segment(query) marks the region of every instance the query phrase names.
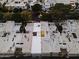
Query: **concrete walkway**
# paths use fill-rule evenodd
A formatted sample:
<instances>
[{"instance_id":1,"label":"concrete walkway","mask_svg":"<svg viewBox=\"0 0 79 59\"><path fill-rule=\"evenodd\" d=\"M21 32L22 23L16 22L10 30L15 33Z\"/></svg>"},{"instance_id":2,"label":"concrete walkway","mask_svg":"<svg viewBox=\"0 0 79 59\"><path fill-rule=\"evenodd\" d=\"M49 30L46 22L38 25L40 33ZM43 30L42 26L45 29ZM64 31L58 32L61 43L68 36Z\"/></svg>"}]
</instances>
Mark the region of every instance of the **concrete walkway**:
<instances>
[{"instance_id":1,"label":"concrete walkway","mask_svg":"<svg viewBox=\"0 0 79 59\"><path fill-rule=\"evenodd\" d=\"M39 23L34 23L33 32L37 32L37 35L35 36L33 36L32 42L32 46L31 53L34 54L41 54L41 37L40 33L41 29L41 24Z\"/></svg>"}]
</instances>

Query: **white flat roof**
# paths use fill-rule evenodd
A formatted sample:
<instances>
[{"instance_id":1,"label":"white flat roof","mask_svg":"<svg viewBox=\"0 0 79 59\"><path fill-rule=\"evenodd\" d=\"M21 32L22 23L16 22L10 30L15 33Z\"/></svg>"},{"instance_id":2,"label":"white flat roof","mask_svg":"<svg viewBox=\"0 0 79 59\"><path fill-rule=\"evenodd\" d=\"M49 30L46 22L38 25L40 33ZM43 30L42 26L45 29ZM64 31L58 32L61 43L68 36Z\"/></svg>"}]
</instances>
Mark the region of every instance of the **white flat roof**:
<instances>
[{"instance_id":1,"label":"white flat roof","mask_svg":"<svg viewBox=\"0 0 79 59\"><path fill-rule=\"evenodd\" d=\"M51 53L49 52L57 53L61 52L60 48L65 49L67 49L68 53L71 54L79 54L79 30L78 25L79 24L78 20L76 24L76 22L73 22L76 27L75 28L75 29L73 28L71 29L73 30L68 29L72 26L73 27L75 26L73 26L69 23L71 22L65 22L70 24L68 24L66 24L65 27L67 29L63 29L64 32L61 34L60 33L57 29L56 31L57 28L54 23L47 22L31 23L27 23L26 27L25 28L27 32L28 33L15 33L20 30L19 29L21 25L21 24L18 25L13 22L0 23L0 53L14 53L16 48L18 48L16 47L22 48L23 51L21 52L26 53L33 53L31 54L39 53L37 54L46 53ZM41 37L41 31L44 31L45 36L43 37ZM77 37L78 38L74 38L72 34L73 33L75 33ZM37 35L35 36L33 36L33 32L37 32ZM17 45L17 43L23 43L23 45ZM54 30L51 28L55 28ZM49 23L50 25L50 26L48 25ZM64 28L64 25L63 26ZM76 32L75 30L76 29ZM66 31L67 30L69 31ZM65 32L67 33L64 33Z\"/></svg>"}]
</instances>

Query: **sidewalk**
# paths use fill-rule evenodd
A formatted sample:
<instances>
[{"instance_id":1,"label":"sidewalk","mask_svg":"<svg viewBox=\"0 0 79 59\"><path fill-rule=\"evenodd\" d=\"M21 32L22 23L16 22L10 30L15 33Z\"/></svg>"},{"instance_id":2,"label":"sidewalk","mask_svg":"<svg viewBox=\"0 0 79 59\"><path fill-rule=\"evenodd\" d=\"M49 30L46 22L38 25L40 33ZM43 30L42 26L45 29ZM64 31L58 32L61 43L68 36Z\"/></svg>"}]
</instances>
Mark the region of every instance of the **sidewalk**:
<instances>
[{"instance_id":1,"label":"sidewalk","mask_svg":"<svg viewBox=\"0 0 79 59\"><path fill-rule=\"evenodd\" d=\"M36 32L36 36L33 35L32 43L32 47L31 52L33 54L41 54L41 35L40 37L41 26L40 25L42 24L38 23L34 23L33 33L34 32Z\"/></svg>"}]
</instances>

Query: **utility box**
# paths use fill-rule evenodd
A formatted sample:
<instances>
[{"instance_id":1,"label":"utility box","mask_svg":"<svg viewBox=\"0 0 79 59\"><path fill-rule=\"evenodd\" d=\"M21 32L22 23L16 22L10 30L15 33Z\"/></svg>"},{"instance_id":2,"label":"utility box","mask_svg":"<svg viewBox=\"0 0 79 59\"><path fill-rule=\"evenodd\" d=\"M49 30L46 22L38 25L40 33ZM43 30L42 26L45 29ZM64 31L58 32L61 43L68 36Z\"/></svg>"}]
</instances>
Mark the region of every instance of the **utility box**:
<instances>
[{"instance_id":1,"label":"utility box","mask_svg":"<svg viewBox=\"0 0 79 59\"><path fill-rule=\"evenodd\" d=\"M41 37L45 37L45 31L41 31Z\"/></svg>"}]
</instances>

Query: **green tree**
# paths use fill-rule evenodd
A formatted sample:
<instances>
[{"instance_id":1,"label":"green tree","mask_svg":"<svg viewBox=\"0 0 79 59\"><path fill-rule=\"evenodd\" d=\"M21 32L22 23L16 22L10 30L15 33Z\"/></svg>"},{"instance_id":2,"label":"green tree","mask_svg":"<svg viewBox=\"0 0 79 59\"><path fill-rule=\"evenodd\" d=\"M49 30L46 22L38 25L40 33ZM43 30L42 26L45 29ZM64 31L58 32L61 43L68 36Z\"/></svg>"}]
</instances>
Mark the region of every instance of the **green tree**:
<instances>
[{"instance_id":1,"label":"green tree","mask_svg":"<svg viewBox=\"0 0 79 59\"><path fill-rule=\"evenodd\" d=\"M8 13L4 13L4 19L7 21L11 21L11 19L12 13L10 12L6 12Z\"/></svg>"},{"instance_id":2,"label":"green tree","mask_svg":"<svg viewBox=\"0 0 79 59\"><path fill-rule=\"evenodd\" d=\"M20 13L13 13L11 17L12 20L16 22L22 22L23 19L22 18Z\"/></svg>"},{"instance_id":3,"label":"green tree","mask_svg":"<svg viewBox=\"0 0 79 59\"><path fill-rule=\"evenodd\" d=\"M72 5L67 5L69 4L65 5L61 3L56 3L58 4L54 4L56 5L54 6L49 9L53 12L56 11L65 13L66 14L70 12L72 7L70 6Z\"/></svg>"},{"instance_id":4,"label":"green tree","mask_svg":"<svg viewBox=\"0 0 79 59\"><path fill-rule=\"evenodd\" d=\"M58 4L54 4L56 5L50 8L50 12L49 12L52 16L52 21L53 19L58 21L59 19L59 21L62 20L66 20L67 18L66 17L67 13L68 15L71 10L71 5L65 5L61 3L56 3Z\"/></svg>"},{"instance_id":5,"label":"green tree","mask_svg":"<svg viewBox=\"0 0 79 59\"><path fill-rule=\"evenodd\" d=\"M32 10L33 12L37 12L42 11L42 6L39 4L34 4L36 5L32 6Z\"/></svg>"},{"instance_id":6,"label":"green tree","mask_svg":"<svg viewBox=\"0 0 79 59\"><path fill-rule=\"evenodd\" d=\"M79 18L79 13L73 12L74 13L70 13L70 19L74 19L78 20Z\"/></svg>"},{"instance_id":7,"label":"green tree","mask_svg":"<svg viewBox=\"0 0 79 59\"><path fill-rule=\"evenodd\" d=\"M21 14L22 19L23 17L23 21L21 22L28 22L32 20L32 13L28 11L22 11Z\"/></svg>"},{"instance_id":8,"label":"green tree","mask_svg":"<svg viewBox=\"0 0 79 59\"><path fill-rule=\"evenodd\" d=\"M14 8L13 11L14 13L18 13L22 12L22 9L20 8Z\"/></svg>"},{"instance_id":9,"label":"green tree","mask_svg":"<svg viewBox=\"0 0 79 59\"><path fill-rule=\"evenodd\" d=\"M1 8L1 11L4 12L8 12L8 8L4 6L7 4L5 3L4 3Z\"/></svg>"},{"instance_id":10,"label":"green tree","mask_svg":"<svg viewBox=\"0 0 79 59\"><path fill-rule=\"evenodd\" d=\"M51 22L52 20L51 14L47 13L42 13L42 15L40 19L43 21L47 21Z\"/></svg>"},{"instance_id":11,"label":"green tree","mask_svg":"<svg viewBox=\"0 0 79 59\"><path fill-rule=\"evenodd\" d=\"M2 12L6 13L4 12L8 12L8 11L7 7L2 7L1 11L2 9Z\"/></svg>"}]
</instances>

